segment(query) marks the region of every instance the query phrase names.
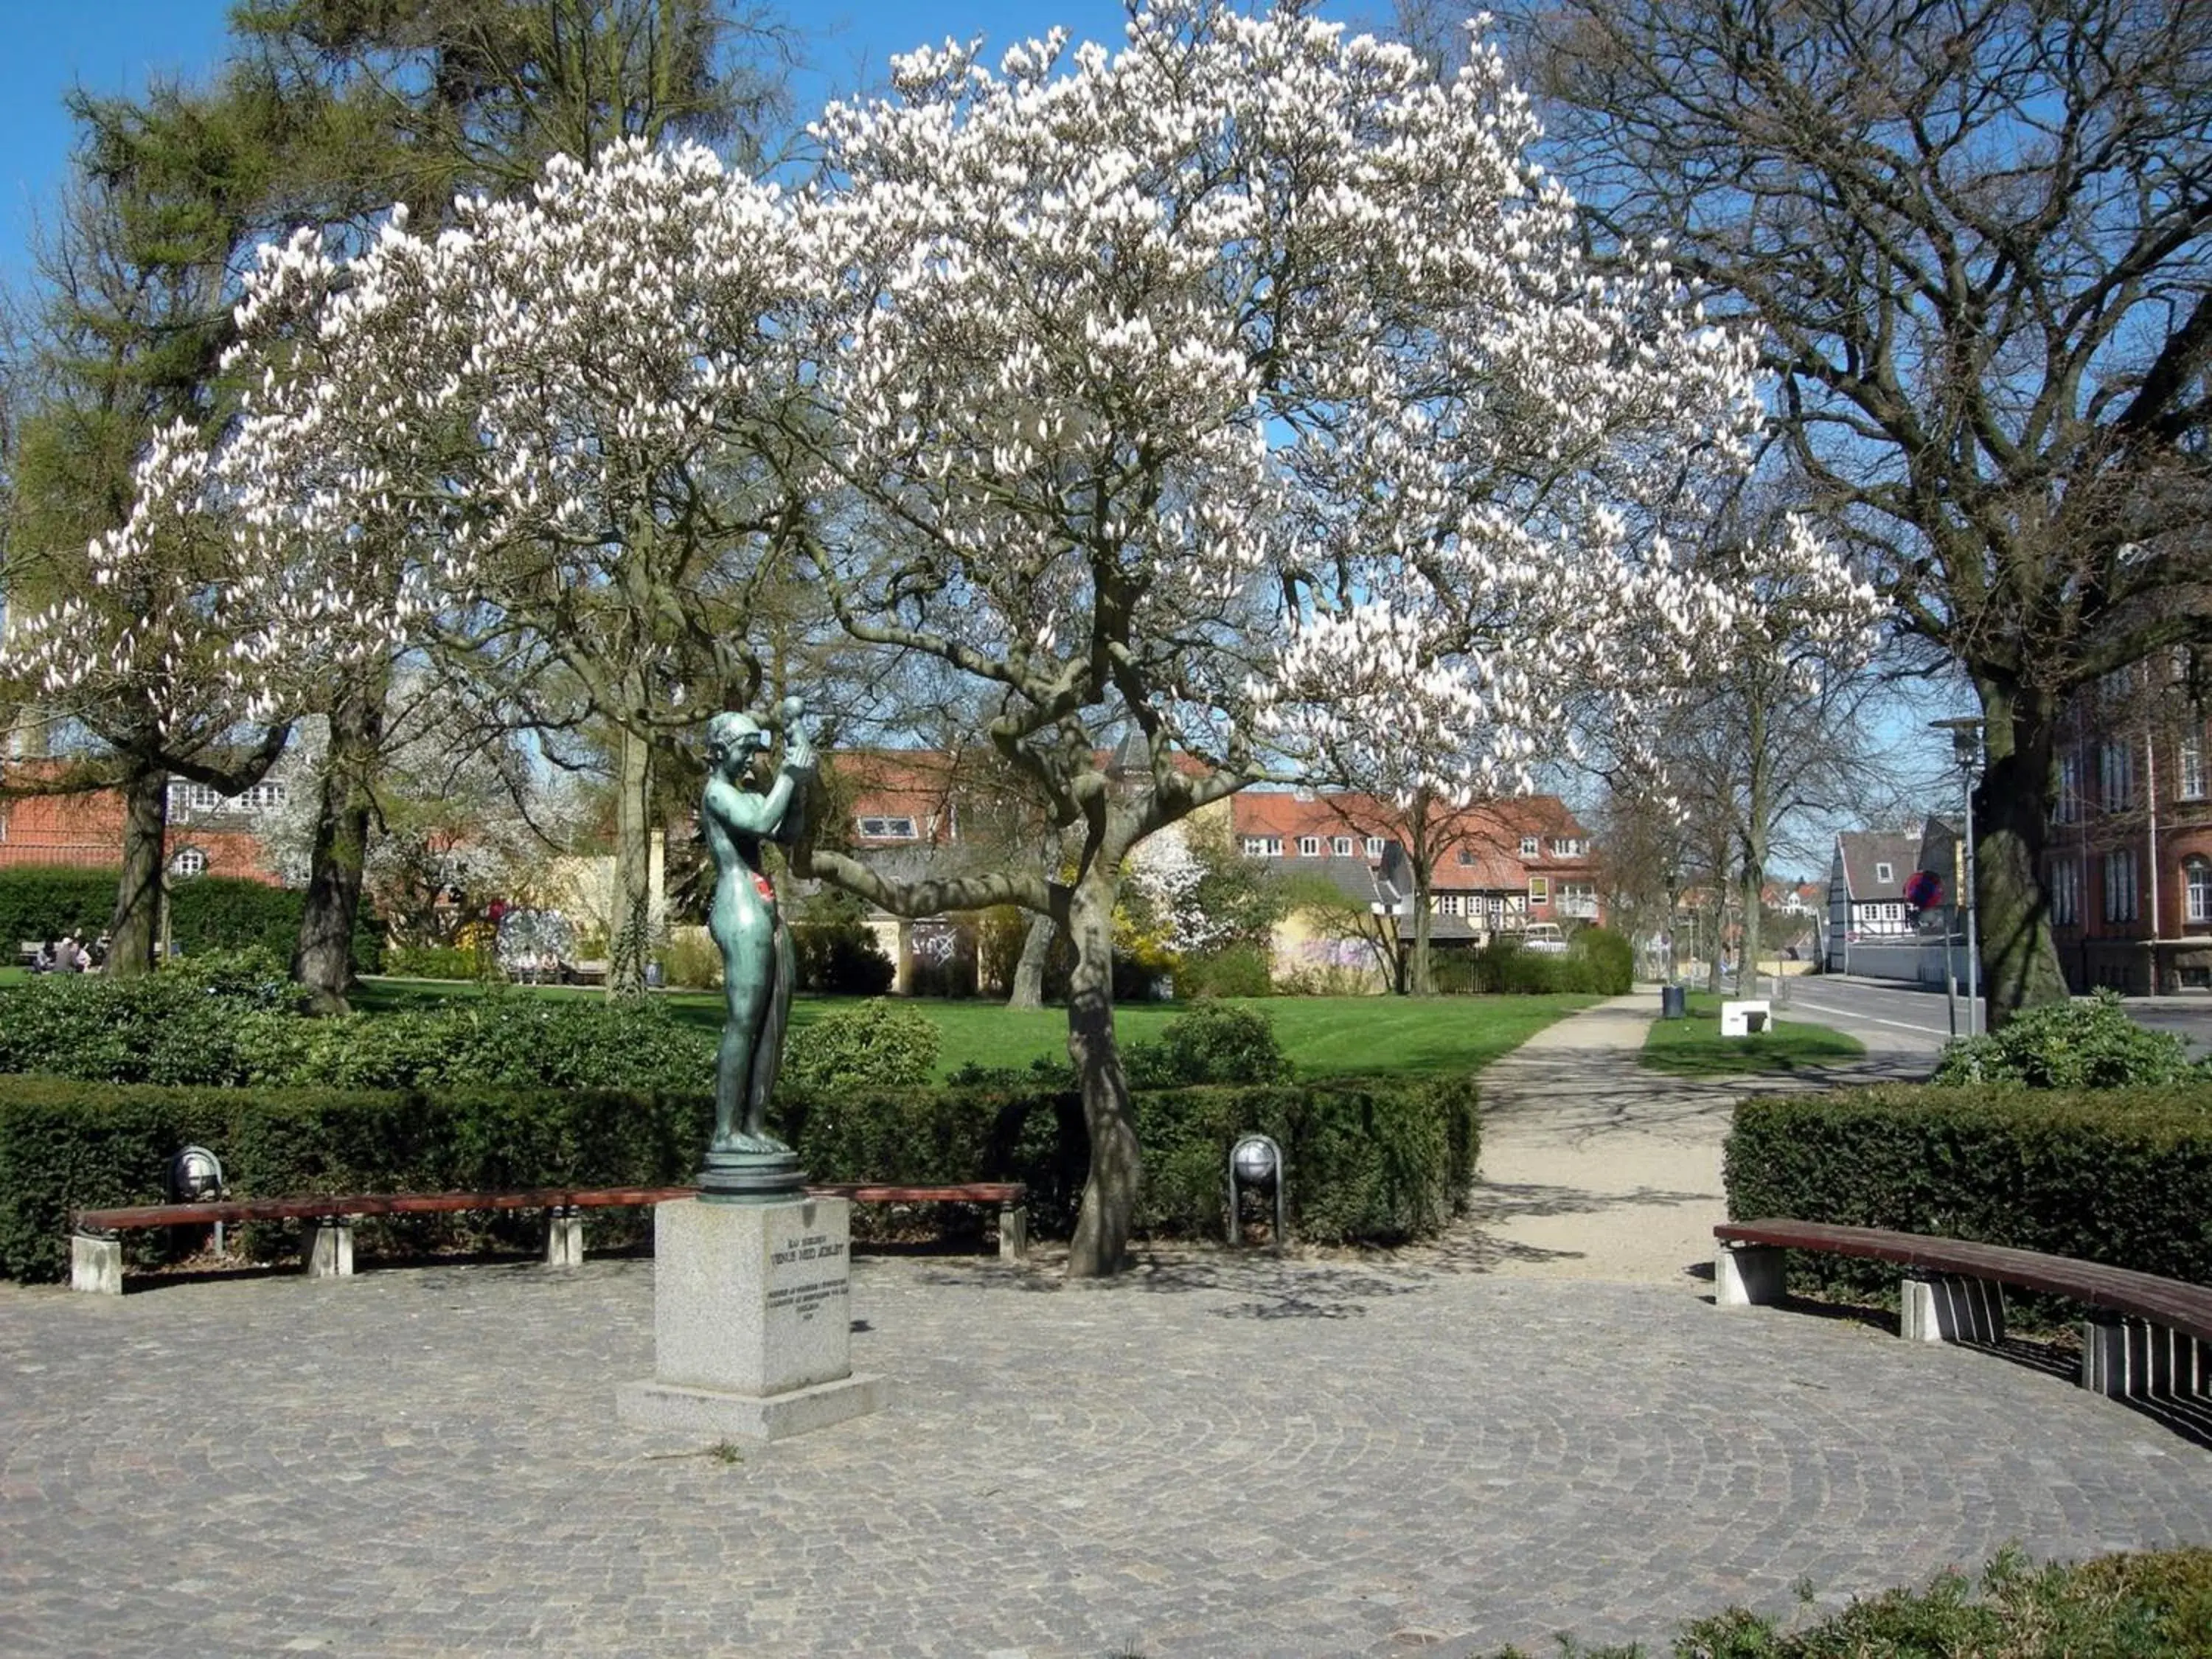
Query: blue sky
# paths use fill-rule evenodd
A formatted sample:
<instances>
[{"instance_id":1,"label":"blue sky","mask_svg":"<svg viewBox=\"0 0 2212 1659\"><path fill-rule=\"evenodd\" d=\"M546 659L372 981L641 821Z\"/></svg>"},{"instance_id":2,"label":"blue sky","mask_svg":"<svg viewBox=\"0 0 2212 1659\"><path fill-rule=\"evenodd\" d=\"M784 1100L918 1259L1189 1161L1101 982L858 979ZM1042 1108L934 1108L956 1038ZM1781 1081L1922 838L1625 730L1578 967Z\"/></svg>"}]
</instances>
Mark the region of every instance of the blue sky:
<instances>
[{"instance_id":1,"label":"blue sky","mask_svg":"<svg viewBox=\"0 0 2212 1659\"><path fill-rule=\"evenodd\" d=\"M134 92L156 76L206 81L224 57L229 0L0 0L0 282L18 289L31 274L27 246L35 223L50 216L65 175L74 133L61 101L73 84L100 93ZM1124 12L1115 0L830 0L822 6L787 5L785 12L801 35L808 64L793 86L801 111L881 76L889 55L924 42L981 33L998 45L1065 24L1078 36L1118 40Z\"/></svg>"}]
</instances>

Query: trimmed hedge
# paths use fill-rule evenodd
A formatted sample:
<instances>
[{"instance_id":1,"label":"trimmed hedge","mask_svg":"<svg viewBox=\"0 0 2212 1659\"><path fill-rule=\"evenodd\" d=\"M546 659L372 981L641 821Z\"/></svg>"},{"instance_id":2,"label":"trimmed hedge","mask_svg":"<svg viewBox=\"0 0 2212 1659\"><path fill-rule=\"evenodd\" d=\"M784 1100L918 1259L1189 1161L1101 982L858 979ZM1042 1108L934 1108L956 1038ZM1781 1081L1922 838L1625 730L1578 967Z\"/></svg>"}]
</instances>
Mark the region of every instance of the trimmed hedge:
<instances>
[{"instance_id":1,"label":"trimmed hedge","mask_svg":"<svg viewBox=\"0 0 2212 1659\"><path fill-rule=\"evenodd\" d=\"M188 1142L214 1148L236 1194L681 1182L694 1173L712 1121L711 1098L701 1093L526 1089L380 1092L119 1086L38 1077L0 1077L0 1276L51 1280L66 1271L68 1216L79 1207L160 1201L167 1159ZM1285 1146L1296 1236L1311 1243L1395 1243L1431 1233L1464 1204L1480 1144L1472 1079L1392 1078L1138 1092L1133 1100L1150 1180L1138 1217L1139 1231L1159 1235L1220 1234L1227 1146L1243 1131L1271 1133ZM1079 1099L1068 1091L1042 1087L1031 1091L963 1089L841 1091L833 1097L779 1099L775 1118L815 1179L921 1182L1019 1179L1030 1185L1032 1222L1047 1237L1071 1230L1089 1158ZM520 1233L535 1218L365 1218L356 1237L363 1254ZM173 1241L151 1232L128 1236L132 1260L159 1261ZM854 1218L860 1234L896 1230L899 1219L865 1207ZM270 1229L253 1247L282 1249L288 1242Z\"/></svg>"},{"instance_id":2,"label":"trimmed hedge","mask_svg":"<svg viewBox=\"0 0 2212 1659\"><path fill-rule=\"evenodd\" d=\"M1724 1154L1729 1215L1739 1220L1766 1216L1893 1229L2006 1245L2140 1270L2196 1284L2212 1284L2212 1085L2158 1089L2028 1093L2014 1089L1890 1085L1822 1095L1750 1099L1738 1105ZM1885 1291L1896 1278L1893 1267L1813 1253L1790 1253L1791 1282L1834 1294Z\"/></svg>"},{"instance_id":3,"label":"trimmed hedge","mask_svg":"<svg viewBox=\"0 0 2212 1659\"><path fill-rule=\"evenodd\" d=\"M296 948L305 894L239 878L204 876L173 883L169 900L171 939L185 957L257 947L270 949L288 962ZM0 939L12 962L15 946L22 940L57 939L67 933L87 940L107 932L116 902L119 871L27 868L0 872ZM357 918L352 948L355 970L363 973L381 972L385 949L384 928L366 902Z\"/></svg>"}]
</instances>

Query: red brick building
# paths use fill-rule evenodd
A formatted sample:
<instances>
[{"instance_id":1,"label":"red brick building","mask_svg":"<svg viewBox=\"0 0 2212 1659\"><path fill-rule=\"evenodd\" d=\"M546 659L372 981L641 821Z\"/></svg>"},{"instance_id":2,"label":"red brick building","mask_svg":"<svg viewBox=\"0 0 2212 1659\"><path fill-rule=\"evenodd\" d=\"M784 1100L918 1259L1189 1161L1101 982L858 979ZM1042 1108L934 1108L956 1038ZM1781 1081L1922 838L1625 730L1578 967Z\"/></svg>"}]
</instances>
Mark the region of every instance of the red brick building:
<instances>
[{"instance_id":1,"label":"red brick building","mask_svg":"<svg viewBox=\"0 0 2212 1659\"><path fill-rule=\"evenodd\" d=\"M76 793L0 797L0 868L46 867L118 869L121 861L125 805L118 792L103 790ZM207 787L177 780L171 781L166 859L172 875L216 874L281 885L257 829L261 816L283 801L283 784L267 781L234 799ZM7 763L8 781L16 787L36 779L39 770L57 771L53 763L19 760Z\"/></svg>"},{"instance_id":2,"label":"red brick building","mask_svg":"<svg viewBox=\"0 0 2212 1659\"><path fill-rule=\"evenodd\" d=\"M2054 938L2070 986L2078 993L2102 985L2136 993L2212 987L2212 789L2208 789L2208 713L2187 684L2187 659L2161 658L2116 675L2074 700L2055 757L2057 794L2046 842L2045 876Z\"/></svg>"}]
</instances>

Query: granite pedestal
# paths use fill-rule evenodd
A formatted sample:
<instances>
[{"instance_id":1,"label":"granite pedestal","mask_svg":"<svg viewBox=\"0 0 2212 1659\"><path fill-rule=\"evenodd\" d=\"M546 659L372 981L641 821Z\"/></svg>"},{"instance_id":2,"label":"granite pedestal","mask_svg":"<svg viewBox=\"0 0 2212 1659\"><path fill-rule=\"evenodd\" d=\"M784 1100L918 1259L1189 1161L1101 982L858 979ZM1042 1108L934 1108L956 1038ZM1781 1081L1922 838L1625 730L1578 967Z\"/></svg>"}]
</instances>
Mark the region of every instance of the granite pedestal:
<instances>
[{"instance_id":1,"label":"granite pedestal","mask_svg":"<svg viewBox=\"0 0 2212 1659\"><path fill-rule=\"evenodd\" d=\"M655 1206L655 1376L618 1390L617 1415L626 1425L764 1439L781 1438L882 1408L888 1387L881 1376L852 1374L850 1364L849 1202L839 1198L773 1203L709 1203L690 1198Z\"/></svg>"}]
</instances>

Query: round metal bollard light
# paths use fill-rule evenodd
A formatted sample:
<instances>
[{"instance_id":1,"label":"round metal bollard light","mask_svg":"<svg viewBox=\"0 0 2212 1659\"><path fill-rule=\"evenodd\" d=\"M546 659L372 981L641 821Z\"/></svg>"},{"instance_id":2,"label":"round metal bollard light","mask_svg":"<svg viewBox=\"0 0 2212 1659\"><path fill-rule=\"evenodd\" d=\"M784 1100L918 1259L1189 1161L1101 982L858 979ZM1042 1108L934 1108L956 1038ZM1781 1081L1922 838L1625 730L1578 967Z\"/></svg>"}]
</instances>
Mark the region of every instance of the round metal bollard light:
<instances>
[{"instance_id":1,"label":"round metal bollard light","mask_svg":"<svg viewBox=\"0 0 2212 1659\"><path fill-rule=\"evenodd\" d=\"M173 1199L182 1203L220 1199L223 1186L223 1172L219 1158L209 1149L195 1145L182 1148L169 1162L168 1185Z\"/></svg>"},{"instance_id":2,"label":"round metal bollard light","mask_svg":"<svg viewBox=\"0 0 2212 1659\"><path fill-rule=\"evenodd\" d=\"M1278 1144L1266 1135L1253 1133L1242 1136L1232 1146L1229 1157L1229 1243L1240 1243L1240 1198L1242 1187L1272 1188L1274 1206L1273 1248L1279 1255L1284 1249L1287 1235L1287 1184L1284 1158Z\"/></svg>"},{"instance_id":3,"label":"round metal bollard light","mask_svg":"<svg viewBox=\"0 0 2212 1659\"><path fill-rule=\"evenodd\" d=\"M167 1188L173 1202L197 1202L219 1200L223 1196L224 1177L221 1161L210 1149L191 1144L176 1153L170 1161L167 1172ZM225 1226L218 1220L214 1226L213 1247L219 1255L225 1249Z\"/></svg>"}]
</instances>

